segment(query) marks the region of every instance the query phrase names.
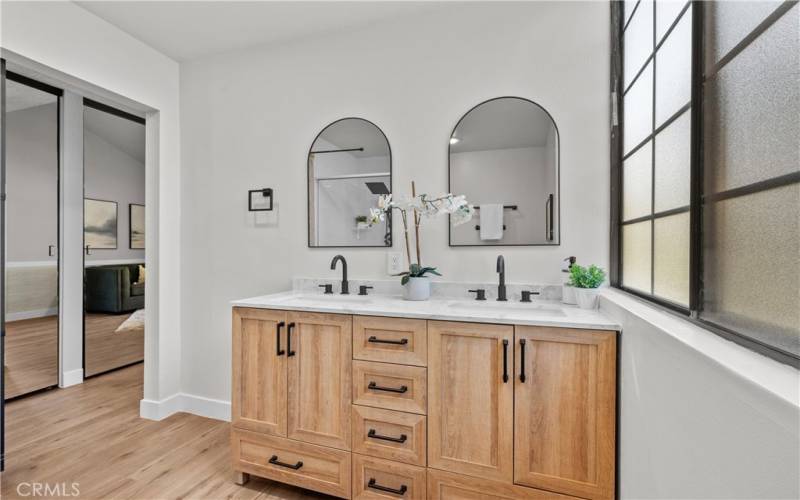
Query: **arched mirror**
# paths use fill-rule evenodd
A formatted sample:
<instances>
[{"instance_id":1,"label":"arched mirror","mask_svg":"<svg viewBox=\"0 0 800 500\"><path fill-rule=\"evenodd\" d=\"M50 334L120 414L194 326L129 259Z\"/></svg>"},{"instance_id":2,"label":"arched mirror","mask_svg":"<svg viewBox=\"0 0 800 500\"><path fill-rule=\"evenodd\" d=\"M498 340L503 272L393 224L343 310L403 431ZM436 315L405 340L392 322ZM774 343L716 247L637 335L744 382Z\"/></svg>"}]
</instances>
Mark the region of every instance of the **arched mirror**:
<instances>
[{"instance_id":1,"label":"arched mirror","mask_svg":"<svg viewBox=\"0 0 800 500\"><path fill-rule=\"evenodd\" d=\"M450 246L535 245L559 245L559 135L555 122L546 110L532 101L517 97L502 97L486 101L469 110L459 121L450 137L449 154L449 192L463 194L476 208L475 222L450 228Z\"/></svg>"},{"instance_id":2,"label":"arched mirror","mask_svg":"<svg viewBox=\"0 0 800 500\"><path fill-rule=\"evenodd\" d=\"M374 225L368 224L370 209L376 207L379 195L392 193L392 165L391 150L385 134L372 122L359 118L345 118L336 121L324 128L314 140L308 155L308 230L310 247L391 247L391 218Z\"/></svg>"}]
</instances>

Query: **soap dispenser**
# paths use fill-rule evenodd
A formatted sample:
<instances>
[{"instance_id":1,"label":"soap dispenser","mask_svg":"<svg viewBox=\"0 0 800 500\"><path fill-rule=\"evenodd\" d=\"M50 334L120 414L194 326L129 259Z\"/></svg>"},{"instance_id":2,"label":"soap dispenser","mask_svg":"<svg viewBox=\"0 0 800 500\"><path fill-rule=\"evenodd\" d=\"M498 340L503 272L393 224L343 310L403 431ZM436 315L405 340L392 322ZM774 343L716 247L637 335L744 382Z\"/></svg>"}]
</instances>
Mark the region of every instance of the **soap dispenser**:
<instances>
[{"instance_id":1,"label":"soap dispenser","mask_svg":"<svg viewBox=\"0 0 800 500\"><path fill-rule=\"evenodd\" d=\"M570 271L572 267L576 262L576 257L570 256L565 258L562 264L562 274L563 272L565 277L562 286L562 303L572 305L576 305L577 301L574 288L569 284L570 276Z\"/></svg>"}]
</instances>

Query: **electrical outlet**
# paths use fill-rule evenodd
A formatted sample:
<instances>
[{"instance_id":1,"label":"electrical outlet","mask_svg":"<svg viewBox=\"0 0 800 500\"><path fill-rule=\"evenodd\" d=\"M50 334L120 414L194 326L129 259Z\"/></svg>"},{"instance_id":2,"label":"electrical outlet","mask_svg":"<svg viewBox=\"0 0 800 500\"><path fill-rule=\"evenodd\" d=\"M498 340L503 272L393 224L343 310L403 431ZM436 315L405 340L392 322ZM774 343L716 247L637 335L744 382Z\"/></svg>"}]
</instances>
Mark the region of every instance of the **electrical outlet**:
<instances>
[{"instance_id":1,"label":"electrical outlet","mask_svg":"<svg viewBox=\"0 0 800 500\"><path fill-rule=\"evenodd\" d=\"M399 252L387 252L387 274L391 275L399 273L403 271L402 266L402 254Z\"/></svg>"}]
</instances>

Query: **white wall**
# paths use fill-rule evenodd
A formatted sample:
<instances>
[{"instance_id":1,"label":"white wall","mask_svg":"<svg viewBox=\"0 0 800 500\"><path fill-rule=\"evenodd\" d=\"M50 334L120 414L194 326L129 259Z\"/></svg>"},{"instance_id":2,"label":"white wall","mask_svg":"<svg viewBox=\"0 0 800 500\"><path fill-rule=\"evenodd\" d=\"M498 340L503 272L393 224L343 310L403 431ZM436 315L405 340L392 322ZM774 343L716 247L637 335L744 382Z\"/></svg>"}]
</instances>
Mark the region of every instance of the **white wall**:
<instances>
[{"instance_id":1,"label":"white wall","mask_svg":"<svg viewBox=\"0 0 800 500\"><path fill-rule=\"evenodd\" d=\"M91 88L96 90L94 96L124 99L133 108L147 112L147 245L148 280L146 292L148 313L145 342L145 380L144 397L146 401L161 401L180 391L180 232L180 214L179 73L179 64L71 2L2 2L0 45L7 61L28 64L35 61L37 70L55 77L68 79L72 88ZM76 248L60 249L63 259L65 252L83 252L72 242ZM71 206L67 219L74 222L73 211L76 207Z\"/></svg>"},{"instance_id":2,"label":"white wall","mask_svg":"<svg viewBox=\"0 0 800 500\"><path fill-rule=\"evenodd\" d=\"M761 498L784 499L800 498L800 407L800 379L795 369L759 355L619 291L605 290L601 299L601 310L621 324L619 453L620 499L737 498L746 499Z\"/></svg>"},{"instance_id":3,"label":"white wall","mask_svg":"<svg viewBox=\"0 0 800 500\"><path fill-rule=\"evenodd\" d=\"M228 401L230 390L230 299L288 289L292 275L335 276L328 266L337 249L307 249L306 155L320 127L346 116L368 118L385 132L393 151L394 193L409 193L412 178L420 191L438 194L447 190L447 161L449 137L456 122L470 107L491 97L514 95L533 99L550 111L561 133L562 238L560 247L490 248L448 248L446 218L428 222L422 229L424 263L438 266L447 280L496 280L494 257L504 253L510 282L561 282L560 263L568 254L607 267L609 245L608 4L601 2L571 3L516 3L452 5L416 18L385 22L362 30L270 48L258 48L181 64L181 99L183 279L181 293L183 317L183 391ZM386 249L344 249L352 278L385 278ZM258 225L246 209L247 189L274 187L276 204L275 224ZM395 224L394 251L403 248L400 224Z\"/></svg>"},{"instance_id":4,"label":"white wall","mask_svg":"<svg viewBox=\"0 0 800 500\"><path fill-rule=\"evenodd\" d=\"M139 249L130 249L129 240L129 203L145 205L145 165L94 133L84 129L84 195L88 198L117 202L117 249L94 249L86 258L87 264L98 264L102 261L137 260L144 262L145 250Z\"/></svg>"}]
</instances>

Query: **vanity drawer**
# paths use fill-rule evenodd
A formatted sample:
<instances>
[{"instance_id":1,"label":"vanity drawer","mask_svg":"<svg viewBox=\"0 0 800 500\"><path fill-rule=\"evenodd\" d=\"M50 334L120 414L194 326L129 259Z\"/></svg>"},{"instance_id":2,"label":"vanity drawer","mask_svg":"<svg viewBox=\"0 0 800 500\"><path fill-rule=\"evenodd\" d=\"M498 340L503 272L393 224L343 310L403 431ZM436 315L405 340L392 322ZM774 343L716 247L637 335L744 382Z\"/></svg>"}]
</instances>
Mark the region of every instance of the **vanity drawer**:
<instances>
[{"instance_id":1,"label":"vanity drawer","mask_svg":"<svg viewBox=\"0 0 800 500\"><path fill-rule=\"evenodd\" d=\"M351 453L343 451L248 431L232 429L232 449L233 469L239 471L324 493L344 498L351 498Z\"/></svg>"},{"instance_id":2,"label":"vanity drawer","mask_svg":"<svg viewBox=\"0 0 800 500\"><path fill-rule=\"evenodd\" d=\"M361 361L353 361L353 403L362 405L421 414L425 414L427 407L427 397L426 368L420 367Z\"/></svg>"},{"instance_id":3,"label":"vanity drawer","mask_svg":"<svg viewBox=\"0 0 800 500\"><path fill-rule=\"evenodd\" d=\"M427 366L427 321L423 320L362 316L354 316L353 327L353 358L361 360L385 362L410 365Z\"/></svg>"},{"instance_id":4,"label":"vanity drawer","mask_svg":"<svg viewBox=\"0 0 800 500\"><path fill-rule=\"evenodd\" d=\"M352 413L352 423L353 451L364 455L397 461L419 466L426 466L426 417L421 415L354 405Z\"/></svg>"},{"instance_id":5,"label":"vanity drawer","mask_svg":"<svg viewBox=\"0 0 800 500\"><path fill-rule=\"evenodd\" d=\"M353 498L361 500L372 499L406 499L421 500L426 498L426 470L420 467L353 454Z\"/></svg>"},{"instance_id":6,"label":"vanity drawer","mask_svg":"<svg viewBox=\"0 0 800 500\"><path fill-rule=\"evenodd\" d=\"M454 499L465 500L581 500L581 499L548 491L518 486L509 483L474 477L432 469L427 469L427 492L429 500L450 500Z\"/></svg>"}]
</instances>

